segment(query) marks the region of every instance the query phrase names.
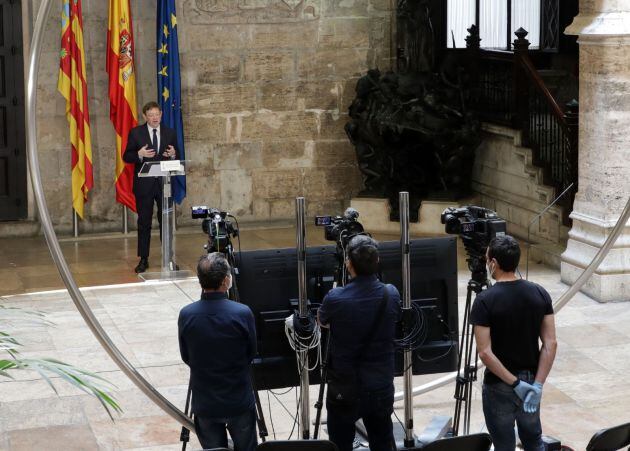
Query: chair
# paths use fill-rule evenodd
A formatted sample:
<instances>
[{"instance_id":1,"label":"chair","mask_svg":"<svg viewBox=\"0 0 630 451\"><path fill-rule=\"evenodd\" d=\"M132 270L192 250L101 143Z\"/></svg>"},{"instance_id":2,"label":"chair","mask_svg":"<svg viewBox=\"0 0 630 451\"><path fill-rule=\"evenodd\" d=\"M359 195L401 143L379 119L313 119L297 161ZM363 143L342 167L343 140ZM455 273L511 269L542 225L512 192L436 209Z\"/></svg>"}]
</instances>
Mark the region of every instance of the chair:
<instances>
[{"instance_id":1,"label":"chair","mask_svg":"<svg viewBox=\"0 0 630 451\"><path fill-rule=\"evenodd\" d=\"M630 445L630 423L626 423L621 425L601 430L594 434L587 446L587 451L615 451Z\"/></svg>"},{"instance_id":2,"label":"chair","mask_svg":"<svg viewBox=\"0 0 630 451\"><path fill-rule=\"evenodd\" d=\"M222 447L218 448L205 449L202 451L232 451L228 448L225 448Z\"/></svg>"},{"instance_id":3,"label":"chair","mask_svg":"<svg viewBox=\"0 0 630 451\"><path fill-rule=\"evenodd\" d=\"M332 442L328 440L294 440L290 441L286 440L279 440L275 441L269 441L259 444L256 449L258 451L338 451L337 446Z\"/></svg>"},{"instance_id":4,"label":"chair","mask_svg":"<svg viewBox=\"0 0 630 451\"><path fill-rule=\"evenodd\" d=\"M480 433L468 435L446 438L436 440L418 449L425 451L488 451L492 444L492 442L489 434L485 433Z\"/></svg>"}]
</instances>

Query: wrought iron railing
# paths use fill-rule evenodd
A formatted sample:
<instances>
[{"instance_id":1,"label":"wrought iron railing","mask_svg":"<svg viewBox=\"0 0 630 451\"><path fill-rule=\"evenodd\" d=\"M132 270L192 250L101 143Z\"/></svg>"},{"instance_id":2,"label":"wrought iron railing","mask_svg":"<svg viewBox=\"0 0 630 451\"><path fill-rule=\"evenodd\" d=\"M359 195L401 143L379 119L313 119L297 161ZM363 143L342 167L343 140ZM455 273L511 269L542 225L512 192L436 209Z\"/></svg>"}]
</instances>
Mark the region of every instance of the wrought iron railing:
<instances>
[{"instance_id":1,"label":"wrought iron railing","mask_svg":"<svg viewBox=\"0 0 630 451\"><path fill-rule=\"evenodd\" d=\"M473 25L469 30L467 46L471 61L477 61L473 66L473 97L477 112L482 120L510 126L522 131L522 143L533 150L533 163L543 169L544 183L554 187L557 195L573 184L559 204L564 207L564 223L570 224L569 215L578 186L578 103L574 100L565 105L565 109L561 108L541 78L533 63L528 51L527 31L520 29L515 33L517 38L513 44L514 52L479 49L478 29Z\"/></svg>"}]
</instances>

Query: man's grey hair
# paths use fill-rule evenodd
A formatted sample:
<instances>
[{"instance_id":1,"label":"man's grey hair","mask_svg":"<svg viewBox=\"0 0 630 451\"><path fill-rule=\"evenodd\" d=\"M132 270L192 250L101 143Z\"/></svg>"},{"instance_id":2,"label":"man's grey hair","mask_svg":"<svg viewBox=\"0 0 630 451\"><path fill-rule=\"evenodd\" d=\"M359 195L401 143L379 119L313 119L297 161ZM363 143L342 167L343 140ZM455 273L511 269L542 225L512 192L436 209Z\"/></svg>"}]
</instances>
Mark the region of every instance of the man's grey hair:
<instances>
[{"instance_id":1,"label":"man's grey hair","mask_svg":"<svg viewBox=\"0 0 630 451\"><path fill-rule=\"evenodd\" d=\"M227 260L223 254L218 252L214 252L200 257L197 267L197 274L200 285L204 289L215 290L219 288L227 276L231 274L231 268Z\"/></svg>"}]
</instances>

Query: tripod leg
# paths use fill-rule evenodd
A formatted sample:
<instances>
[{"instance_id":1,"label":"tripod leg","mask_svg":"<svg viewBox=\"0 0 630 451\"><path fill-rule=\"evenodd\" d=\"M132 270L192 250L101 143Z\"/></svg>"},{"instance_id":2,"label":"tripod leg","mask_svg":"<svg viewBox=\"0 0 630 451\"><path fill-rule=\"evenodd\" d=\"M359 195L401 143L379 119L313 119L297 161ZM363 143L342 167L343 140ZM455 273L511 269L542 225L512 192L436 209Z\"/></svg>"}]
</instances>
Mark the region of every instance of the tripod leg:
<instances>
[{"instance_id":1,"label":"tripod leg","mask_svg":"<svg viewBox=\"0 0 630 451\"><path fill-rule=\"evenodd\" d=\"M267 435L268 437L268 432L264 417L263 411L258 392L257 390L254 390L255 397L256 411L256 418L259 431L259 435L263 444L266 440Z\"/></svg>"},{"instance_id":2,"label":"tripod leg","mask_svg":"<svg viewBox=\"0 0 630 451\"><path fill-rule=\"evenodd\" d=\"M324 355L322 360L321 373L321 377L317 401L315 405L316 409L316 415L314 429L313 439L317 439L321 420L321 413L323 408L323 404L324 392L326 383L328 362L330 345L330 333L327 334L326 346L324 351Z\"/></svg>"},{"instance_id":3,"label":"tripod leg","mask_svg":"<svg viewBox=\"0 0 630 451\"><path fill-rule=\"evenodd\" d=\"M468 381L468 368L470 361L469 350L471 341L470 332L469 316L471 304L473 288L470 281L467 287L467 292L464 312L464 316L462 324L462 334L460 340L460 344L458 356L458 372L456 380L456 386L454 396L456 400L455 411L453 417L453 423L452 432L453 436L457 436L459 432L463 404L466 399L467 389L466 385Z\"/></svg>"},{"instance_id":4,"label":"tripod leg","mask_svg":"<svg viewBox=\"0 0 630 451\"><path fill-rule=\"evenodd\" d=\"M180 434L180 440L182 443L182 451L186 451L186 446L190 439L190 431L185 427L183 425ZM190 404L191 406L192 391L190 381L189 381L186 400L185 404L184 415L189 415L192 419L193 415L190 412Z\"/></svg>"}]
</instances>

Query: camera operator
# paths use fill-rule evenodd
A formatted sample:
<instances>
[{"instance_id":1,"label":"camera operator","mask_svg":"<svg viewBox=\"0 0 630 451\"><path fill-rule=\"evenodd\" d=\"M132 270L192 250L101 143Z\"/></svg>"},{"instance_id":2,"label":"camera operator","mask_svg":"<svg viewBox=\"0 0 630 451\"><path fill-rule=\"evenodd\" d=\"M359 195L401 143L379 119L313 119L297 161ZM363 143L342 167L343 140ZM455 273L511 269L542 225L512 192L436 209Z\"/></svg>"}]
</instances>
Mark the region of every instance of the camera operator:
<instances>
[{"instance_id":1,"label":"camera operator","mask_svg":"<svg viewBox=\"0 0 630 451\"><path fill-rule=\"evenodd\" d=\"M254 451L257 443L256 432L255 400L250 375L250 364L256 352L256 337L254 317L249 307L229 300L226 294L232 284L231 267L222 253L212 253L200 258L197 267L197 275L202 289L201 300L188 305L180 311L178 322L180 353L183 360L191 369L192 410L196 432L203 449L227 447L226 427L232 438L236 451Z\"/></svg>"},{"instance_id":2,"label":"camera operator","mask_svg":"<svg viewBox=\"0 0 630 451\"><path fill-rule=\"evenodd\" d=\"M515 447L514 425L516 421L520 439L526 451L544 451L540 418L540 407L543 385L552 367L557 347L553 306L549 294L539 285L516 277L515 273L520 257L519 243L512 236L504 235L492 238L486 253L488 274L497 281L494 286L478 294L471 311L470 321L473 326L479 355L486 367L484 378L482 398L485 421L496 451L513 451ZM543 346L539 348L539 337Z\"/></svg>"},{"instance_id":3,"label":"camera operator","mask_svg":"<svg viewBox=\"0 0 630 451\"><path fill-rule=\"evenodd\" d=\"M328 372L328 388L326 404L329 439L338 446L340 451L351 451L355 432L355 421L362 417L367 431L371 451L389 451L395 449L391 416L393 412L394 344L396 323L401 316L400 297L395 287L381 283L377 278L379 255L376 241L366 235L356 235L347 245L347 259L345 263L352 279L346 286L332 289L324 299L318 313L318 322L324 327L330 327L330 366Z\"/></svg>"}]
</instances>

